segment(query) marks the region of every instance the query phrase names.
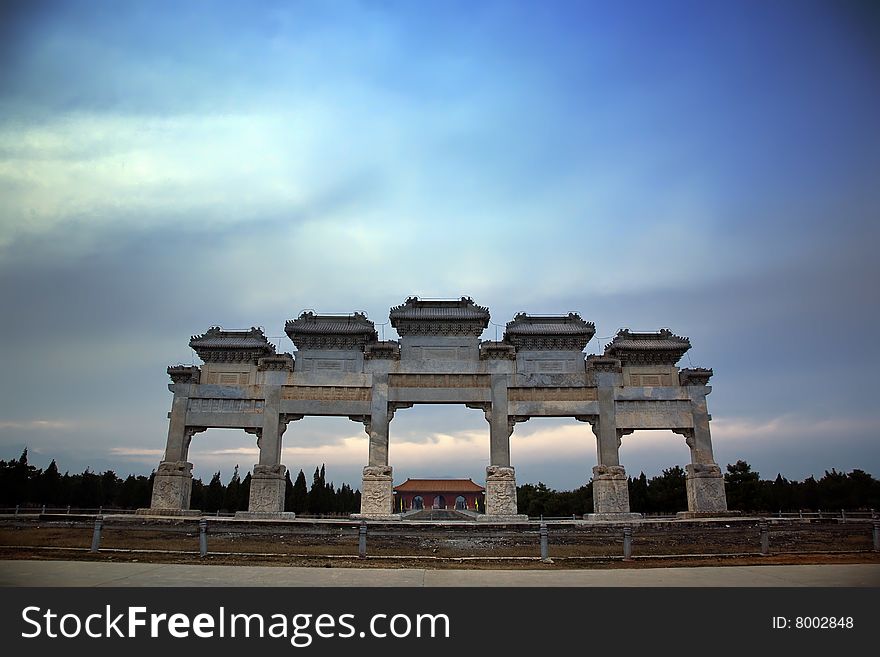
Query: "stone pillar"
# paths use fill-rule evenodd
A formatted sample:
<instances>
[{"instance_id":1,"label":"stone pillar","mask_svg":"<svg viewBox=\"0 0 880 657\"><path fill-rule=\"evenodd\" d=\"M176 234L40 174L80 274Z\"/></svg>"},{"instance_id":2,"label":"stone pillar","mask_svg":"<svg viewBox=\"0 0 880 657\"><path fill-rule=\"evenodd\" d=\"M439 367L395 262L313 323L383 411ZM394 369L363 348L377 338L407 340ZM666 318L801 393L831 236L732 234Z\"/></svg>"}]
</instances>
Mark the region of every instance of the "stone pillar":
<instances>
[{"instance_id":1,"label":"stone pillar","mask_svg":"<svg viewBox=\"0 0 880 657\"><path fill-rule=\"evenodd\" d=\"M352 514L355 518L394 519L398 518L393 512L393 478L388 456L389 444L389 424L393 411L389 410L388 393L388 373L374 373L373 378L370 419L367 425L369 440L368 464L363 470L361 492L361 510L359 514Z\"/></svg>"},{"instance_id":2,"label":"stone pillar","mask_svg":"<svg viewBox=\"0 0 880 657\"><path fill-rule=\"evenodd\" d=\"M259 463L254 465L250 487L248 512L236 512L236 517L251 518L293 518L295 514L284 512L286 480L286 467L281 464L281 456L282 436L289 420L282 421L280 414L281 387L265 385L264 390L265 397L262 428L246 430L257 435L257 444L259 448Z\"/></svg>"},{"instance_id":3,"label":"stone pillar","mask_svg":"<svg viewBox=\"0 0 880 657\"><path fill-rule=\"evenodd\" d=\"M150 508L137 510L140 514L151 515L197 515L198 511L190 511L190 506L192 483L192 463L188 462L188 451L193 434L201 431L205 431L206 427L187 427L186 422L190 387L189 380L172 383L169 388L174 394L171 411L169 415L169 426L164 456L158 467L154 477ZM197 368L185 368L194 372ZM179 374L175 371L173 379ZM170 373L175 368L168 368Z\"/></svg>"},{"instance_id":4,"label":"stone pillar","mask_svg":"<svg viewBox=\"0 0 880 657\"><path fill-rule=\"evenodd\" d=\"M640 514L630 514L627 476L624 467L620 465L619 452L621 437L628 430L617 430L614 394L620 375L614 372L595 372L599 415L585 419L591 422L592 428L597 440L597 465L592 468L594 513L585 515L585 519L596 520L611 520L639 518Z\"/></svg>"},{"instance_id":5,"label":"stone pillar","mask_svg":"<svg viewBox=\"0 0 880 657\"><path fill-rule=\"evenodd\" d=\"M711 386L703 385L688 385L694 424L693 429L675 430L684 436L691 452L691 463L686 466L687 477L686 481L688 504L688 516L724 514L728 511L723 476L720 468L715 462L714 458L709 424L711 419L707 409L706 397L711 391Z\"/></svg>"},{"instance_id":6,"label":"stone pillar","mask_svg":"<svg viewBox=\"0 0 880 657\"><path fill-rule=\"evenodd\" d=\"M506 374L492 374L490 380L491 392L490 405L484 411L490 426L490 464L486 469L485 514L476 517L482 521L498 521L527 520L527 515L518 514L516 488L515 469L511 466L509 442L516 420L524 418L512 418L508 416L508 379Z\"/></svg>"}]
</instances>

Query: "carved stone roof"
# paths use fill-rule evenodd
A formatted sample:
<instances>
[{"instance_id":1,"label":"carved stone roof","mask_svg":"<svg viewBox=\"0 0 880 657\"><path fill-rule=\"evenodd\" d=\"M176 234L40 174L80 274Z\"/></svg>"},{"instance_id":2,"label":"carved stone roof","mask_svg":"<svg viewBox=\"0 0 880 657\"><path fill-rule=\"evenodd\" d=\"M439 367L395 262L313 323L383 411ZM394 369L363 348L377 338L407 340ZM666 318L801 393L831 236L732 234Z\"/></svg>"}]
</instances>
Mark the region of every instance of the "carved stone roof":
<instances>
[{"instance_id":1,"label":"carved stone roof","mask_svg":"<svg viewBox=\"0 0 880 657\"><path fill-rule=\"evenodd\" d=\"M454 492L456 493L467 492L484 492L484 487L477 484L470 479L413 479L409 478L403 483L394 487L394 491L401 492L448 493Z\"/></svg>"},{"instance_id":2,"label":"carved stone roof","mask_svg":"<svg viewBox=\"0 0 880 657\"><path fill-rule=\"evenodd\" d=\"M667 329L661 329L658 333L648 332L633 332L623 328L605 348L604 355L618 358L624 365L633 364L656 364L675 365L680 359L691 347L688 337L677 336Z\"/></svg>"},{"instance_id":3,"label":"carved stone roof","mask_svg":"<svg viewBox=\"0 0 880 657\"><path fill-rule=\"evenodd\" d=\"M470 297L463 297L458 300L421 300L417 297L408 297L404 304L391 308L389 316L391 324L401 336L408 335L467 335L478 337L488 325L490 316L488 308L476 305Z\"/></svg>"},{"instance_id":4,"label":"carved stone roof","mask_svg":"<svg viewBox=\"0 0 880 657\"><path fill-rule=\"evenodd\" d=\"M192 336L189 344L204 362L251 362L255 363L262 357L275 355L275 346L268 342L261 328L253 327L249 330L233 331L224 330L220 327L212 327L200 336Z\"/></svg>"},{"instance_id":5,"label":"carved stone roof","mask_svg":"<svg viewBox=\"0 0 880 657\"><path fill-rule=\"evenodd\" d=\"M349 315L317 315L311 312L304 312L295 320L287 320L285 327L285 332L299 349L331 349L348 350L353 349L362 350L366 344L377 341L378 337L374 323L366 318L364 314L355 312Z\"/></svg>"},{"instance_id":6,"label":"carved stone roof","mask_svg":"<svg viewBox=\"0 0 880 657\"><path fill-rule=\"evenodd\" d=\"M519 313L506 326L503 341L513 345L519 349L534 350L573 350L582 351L595 333L595 325L591 322L586 322L576 312L565 315L550 315L542 316Z\"/></svg>"},{"instance_id":7,"label":"carved stone roof","mask_svg":"<svg viewBox=\"0 0 880 657\"><path fill-rule=\"evenodd\" d=\"M400 344L396 341L378 341L366 345L364 355L365 359L377 359L400 360Z\"/></svg>"}]
</instances>

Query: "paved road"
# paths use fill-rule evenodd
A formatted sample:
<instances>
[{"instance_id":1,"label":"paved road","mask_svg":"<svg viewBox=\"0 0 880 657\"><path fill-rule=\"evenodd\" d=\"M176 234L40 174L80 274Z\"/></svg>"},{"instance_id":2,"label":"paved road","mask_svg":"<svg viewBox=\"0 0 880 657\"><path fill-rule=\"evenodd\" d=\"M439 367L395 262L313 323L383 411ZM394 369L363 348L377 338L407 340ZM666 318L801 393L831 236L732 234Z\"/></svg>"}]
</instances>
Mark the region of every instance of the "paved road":
<instances>
[{"instance_id":1,"label":"paved road","mask_svg":"<svg viewBox=\"0 0 880 657\"><path fill-rule=\"evenodd\" d=\"M533 570L449 570L354 568L316 568L89 562L85 561L39 561L12 560L0 562L0 586L135 586L335 586L342 587L365 586L439 587L450 586L515 586L568 587L624 586L671 587L679 586L766 587L880 587L880 564L741 566L715 567L543 571Z\"/></svg>"}]
</instances>

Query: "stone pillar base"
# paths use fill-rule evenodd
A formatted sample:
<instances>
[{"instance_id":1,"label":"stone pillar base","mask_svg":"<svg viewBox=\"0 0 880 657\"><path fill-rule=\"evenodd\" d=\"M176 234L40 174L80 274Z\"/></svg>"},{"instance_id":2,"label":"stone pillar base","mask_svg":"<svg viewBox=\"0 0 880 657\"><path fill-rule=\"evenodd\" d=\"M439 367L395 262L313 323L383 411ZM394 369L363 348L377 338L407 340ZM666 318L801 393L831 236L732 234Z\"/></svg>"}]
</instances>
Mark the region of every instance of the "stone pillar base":
<instances>
[{"instance_id":1,"label":"stone pillar base","mask_svg":"<svg viewBox=\"0 0 880 657\"><path fill-rule=\"evenodd\" d=\"M150 509L155 516L161 511L164 516L170 512L188 510L190 503L192 484L192 463L184 461L161 461L154 477Z\"/></svg>"},{"instance_id":2,"label":"stone pillar base","mask_svg":"<svg viewBox=\"0 0 880 657\"><path fill-rule=\"evenodd\" d=\"M588 521L597 522L620 521L630 522L635 521L642 520L643 516L639 513L627 512L621 512L619 513L596 513L584 514L583 519Z\"/></svg>"},{"instance_id":3,"label":"stone pillar base","mask_svg":"<svg viewBox=\"0 0 880 657\"><path fill-rule=\"evenodd\" d=\"M515 474L515 468L508 466L499 466L489 465L486 470L485 514L481 521L491 521L497 519L502 520L506 517L518 516Z\"/></svg>"},{"instance_id":4,"label":"stone pillar base","mask_svg":"<svg viewBox=\"0 0 880 657\"><path fill-rule=\"evenodd\" d=\"M154 508L139 508L135 511L135 515L146 516L164 516L187 517L199 517L205 514L200 510L181 509L159 508Z\"/></svg>"},{"instance_id":5,"label":"stone pillar base","mask_svg":"<svg viewBox=\"0 0 880 657\"><path fill-rule=\"evenodd\" d=\"M711 514L727 512L727 504L723 477L719 466L715 464L687 464L686 469L686 484L689 513Z\"/></svg>"},{"instance_id":6,"label":"stone pillar base","mask_svg":"<svg viewBox=\"0 0 880 657\"><path fill-rule=\"evenodd\" d=\"M361 494L361 512L352 516L357 518L390 519L389 516L394 516L393 511L392 466L365 466L363 472Z\"/></svg>"},{"instance_id":7,"label":"stone pillar base","mask_svg":"<svg viewBox=\"0 0 880 657\"><path fill-rule=\"evenodd\" d=\"M296 515L294 512L263 512L237 511L235 514L235 519L254 520L291 520L295 519Z\"/></svg>"},{"instance_id":8,"label":"stone pillar base","mask_svg":"<svg viewBox=\"0 0 880 657\"><path fill-rule=\"evenodd\" d=\"M593 467L593 487L594 515L615 514L626 514L630 513L627 477L623 466L612 466L598 465Z\"/></svg>"},{"instance_id":9,"label":"stone pillar base","mask_svg":"<svg viewBox=\"0 0 880 657\"><path fill-rule=\"evenodd\" d=\"M286 467L282 465L258 465L254 466L251 481L248 513L255 514L280 514L284 512L285 494L285 479Z\"/></svg>"}]
</instances>

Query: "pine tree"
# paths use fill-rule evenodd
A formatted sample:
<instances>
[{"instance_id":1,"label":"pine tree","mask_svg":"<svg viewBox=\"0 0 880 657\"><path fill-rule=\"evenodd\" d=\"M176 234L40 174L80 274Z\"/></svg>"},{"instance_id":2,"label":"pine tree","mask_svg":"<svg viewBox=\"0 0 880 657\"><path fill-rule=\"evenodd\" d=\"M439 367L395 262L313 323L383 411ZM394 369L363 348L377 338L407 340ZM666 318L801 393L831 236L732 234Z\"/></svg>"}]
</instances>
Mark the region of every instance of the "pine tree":
<instances>
[{"instance_id":1,"label":"pine tree","mask_svg":"<svg viewBox=\"0 0 880 657\"><path fill-rule=\"evenodd\" d=\"M306 513L309 509L309 495L306 480L304 473L301 468L293 486L292 499L292 510L298 514Z\"/></svg>"}]
</instances>

